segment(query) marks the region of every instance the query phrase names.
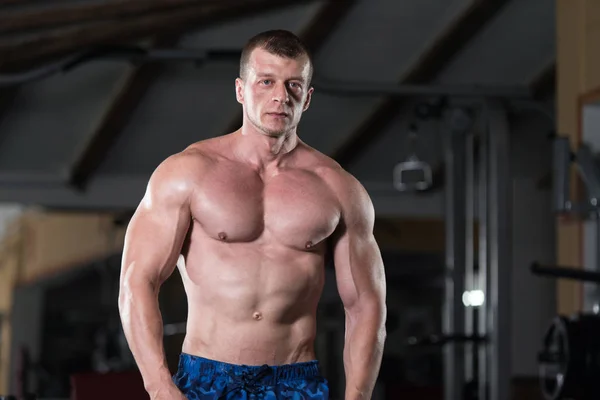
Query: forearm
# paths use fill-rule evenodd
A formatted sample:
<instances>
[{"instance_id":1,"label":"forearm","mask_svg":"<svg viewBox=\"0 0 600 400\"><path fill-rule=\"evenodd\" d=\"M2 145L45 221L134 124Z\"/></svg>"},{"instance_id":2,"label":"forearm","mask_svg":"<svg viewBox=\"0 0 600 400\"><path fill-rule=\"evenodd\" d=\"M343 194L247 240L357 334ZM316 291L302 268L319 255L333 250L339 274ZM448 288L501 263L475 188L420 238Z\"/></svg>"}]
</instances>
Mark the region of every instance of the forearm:
<instances>
[{"instance_id":1,"label":"forearm","mask_svg":"<svg viewBox=\"0 0 600 400\"><path fill-rule=\"evenodd\" d=\"M165 356L163 342L163 325L158 302L158 288L148 282L130 282L122 285L119 297L119 309L125 335L143 379L146 390L150 393L162 390L166 386L173 385Z\"/></svg>"},{"instance_id":2,"label":"forearm","mask_svg":"<svg viewBox=\"0 0 600 400\"><path fill-rule=\"evenodd\" d=\"M381 305L372 304L358 309L346 312L346 331L344 353L344 363L346 378L346 400L370 400L378 376L382 358L385 339L385 311Z\"/></svg>"}]
</instances>

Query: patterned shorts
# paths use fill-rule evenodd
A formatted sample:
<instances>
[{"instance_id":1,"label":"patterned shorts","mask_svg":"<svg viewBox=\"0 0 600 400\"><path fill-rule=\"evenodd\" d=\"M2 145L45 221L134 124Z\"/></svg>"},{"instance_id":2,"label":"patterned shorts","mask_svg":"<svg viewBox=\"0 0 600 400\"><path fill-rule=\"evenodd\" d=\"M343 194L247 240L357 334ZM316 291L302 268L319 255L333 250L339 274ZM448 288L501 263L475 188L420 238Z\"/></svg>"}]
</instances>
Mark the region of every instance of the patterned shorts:
<instances>
[{"instance_id":1,"label":"patterned shorts","mask_svg":"<svg viewBox=\"0 0 600 400\"><path fill-rule=\"evenodd\" d=\"M318 361L314 361L276 366L251 366L230 364L182 353L179 360L178 369L172 380L188 399L209 400L277 400L283 399L298 400L327 400L329 395L328 381L321 375Z\"/></svg>"}]
</instances>

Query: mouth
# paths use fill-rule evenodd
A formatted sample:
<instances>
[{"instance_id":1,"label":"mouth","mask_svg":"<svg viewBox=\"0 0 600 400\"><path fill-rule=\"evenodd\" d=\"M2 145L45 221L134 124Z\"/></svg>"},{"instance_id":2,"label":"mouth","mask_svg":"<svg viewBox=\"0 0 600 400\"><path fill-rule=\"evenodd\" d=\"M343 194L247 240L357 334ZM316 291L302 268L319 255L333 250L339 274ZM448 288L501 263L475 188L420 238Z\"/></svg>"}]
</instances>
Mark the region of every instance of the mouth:
<instances>
[{"instance_id":1,"label":"mouth","mask_svg":"<svg viewBox=\"0 0 600 400\"><path fill-rule=\"evenodd\" d=\"M270 112L266 114L268 115L277 118L286 118L290 115L289 114L282 112Z\"/></svg>"}]
</instances>

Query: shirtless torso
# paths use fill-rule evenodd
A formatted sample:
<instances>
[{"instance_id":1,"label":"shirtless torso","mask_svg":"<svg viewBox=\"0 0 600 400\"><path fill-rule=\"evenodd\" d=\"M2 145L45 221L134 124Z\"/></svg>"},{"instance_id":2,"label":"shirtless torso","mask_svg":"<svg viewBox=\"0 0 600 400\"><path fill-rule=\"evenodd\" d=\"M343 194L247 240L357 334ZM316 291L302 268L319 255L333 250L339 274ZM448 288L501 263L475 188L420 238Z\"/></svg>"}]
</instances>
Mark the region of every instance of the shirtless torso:
<instances>
[{"instance_id":1,"label":"shirtless torso","mask_svg":"<svg viewBox=\"0 0 600 400\"><path fill-rule=\"evenodd\" d=\"M193 194L190 200L191 225L182 256L178 264L189 299L189 315L184 352L233 363L254 365L295 363L315 359L313 344L316 332L315 315L324 281L324 258L326 242L338 225L341 211L337 196L329 181L336 174L334 165L324 157L303 144L299 144L284 164L271 170L259 171L236 160L230 150L235 142L235 134L195 146L182 156L203 171L194 184Z\"/></svg>"},{"instance_id":2,"label":"shirtless torso","mask_svg":"<svg viewBox=\"0 0 600 400\"><path fill-rule=\"evenodd\" d=\"M251 55L247 69L236 82L237 99L244 105L244 125L234 133L199 142L168 158L154 171L144 196L127 229L123 256L119 305L126 337L152 399L185 399L171 380L162 345L162 321L157 300L160 287L176 268L180 270L188 300L187 330L182 352L237 365L283 365L315 360L316 312L324 284L324 263L327 249L332 248L337 287L346 312L346 339L344 350L347 399L369 399L379 368L385 333L385 279L380 253L373 236L374 211L369 197L360 183L331 159L303 143L296 135L296 125L310 101L309 78L306 59L280 57L258 48Z\"/></svg>"}]
</instances>

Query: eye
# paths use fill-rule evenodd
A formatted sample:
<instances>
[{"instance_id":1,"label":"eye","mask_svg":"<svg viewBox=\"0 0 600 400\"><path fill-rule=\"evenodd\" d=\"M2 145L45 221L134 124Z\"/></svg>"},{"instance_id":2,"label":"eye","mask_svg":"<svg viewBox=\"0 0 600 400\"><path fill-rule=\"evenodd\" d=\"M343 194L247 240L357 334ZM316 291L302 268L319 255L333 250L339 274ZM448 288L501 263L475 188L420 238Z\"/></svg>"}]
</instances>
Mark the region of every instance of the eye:
<instances>
[{"instance_id":1,"label":"eye","mask_svg":"<svg viewBox=\"0 0 600 400\"><path fill-rule=\"evenodd\" d=\"M291 82L290 81L289 86L292 88L296 89L301 87L302 86L298 83L296 82Z\"/></svg>"},{"instance_id":2,"label":"eye","mask_svg":"<svg viewBox=\"0 0 600 400\"><path fill-rule=\"evenodd\" d=\"M265 85L269 85L272 81L269 79L265 79L260 82Z\"/></svg>"}]
</instances>

